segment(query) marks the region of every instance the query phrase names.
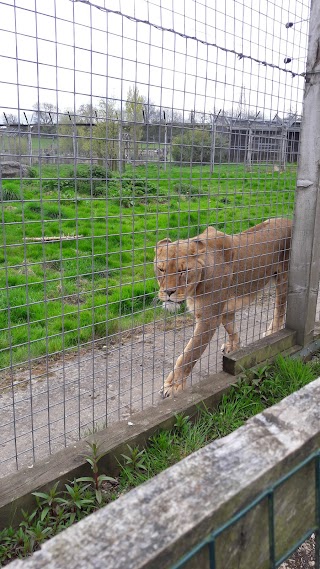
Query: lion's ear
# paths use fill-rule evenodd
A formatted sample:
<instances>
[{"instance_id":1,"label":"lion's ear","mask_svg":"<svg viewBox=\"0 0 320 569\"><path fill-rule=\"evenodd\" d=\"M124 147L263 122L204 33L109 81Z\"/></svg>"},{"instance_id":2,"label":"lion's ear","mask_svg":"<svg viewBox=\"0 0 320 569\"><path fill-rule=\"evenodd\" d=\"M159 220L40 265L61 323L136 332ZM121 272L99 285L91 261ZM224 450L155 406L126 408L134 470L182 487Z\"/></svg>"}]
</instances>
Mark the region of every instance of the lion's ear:
<instances>
[{"instance_id":1,"label":"lion's ear","mask_svg":"<svg viewBox=\"0 0 320 569\"><path fill-rule=\"evenodd\" d=\"M207 248L207 241L200 239L192 239L192 241L190 241L191 247L191 253L194 254L200 254L205 252Z\"/></svg>"},{"instance_id":2,"label":"lion's ear","mask_svg":"<svg viewBox=\"0 0 320 569\"><path fill-rule=\"evenodd\" d=\"M164 239L163 239L157 242L157 246L163 244L167 243L171 243L172 242L170 238L166 238Z\"/></svg>"},{"instance_id":3,"label":"lion's ear","mask_svg":"<svg viewBox=\"0 0 320 569\"><path fill-rule=\"evenodd\" d=\"M172 243L171 239L170 238L166 238L164 239L163 239L157 242L155 249L155 253L156 251L158 246L167 244Z\"/></svg>"},{"instance_id":4,"label":"lion's ear","mask_svg":"<svg viewBox=\"0 0 320 569\"><path fill-rule=\"evenodd\" d=\"M232 239L233 238L228 235L224 234L223 237L218 237L215 244L217 249L221 250L223 254L225 262L229 263L233 261L233 244Z\"/></svg>"}]
</instances>

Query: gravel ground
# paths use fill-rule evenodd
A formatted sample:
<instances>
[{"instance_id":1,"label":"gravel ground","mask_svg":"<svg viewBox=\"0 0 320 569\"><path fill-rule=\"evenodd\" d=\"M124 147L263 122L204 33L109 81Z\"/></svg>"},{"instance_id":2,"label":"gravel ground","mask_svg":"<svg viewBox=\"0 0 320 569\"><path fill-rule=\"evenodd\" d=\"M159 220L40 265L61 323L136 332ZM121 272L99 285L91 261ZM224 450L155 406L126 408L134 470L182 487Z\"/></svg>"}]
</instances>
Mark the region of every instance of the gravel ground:
<instances>
[{"instance_id":1,"label":"gravel ground","mask_svg":"<svg viewBox=\"0 0 320 569\"><path fill-rule=\"evenodd\" d=\"M281 564L280 569L310 569L311 567L315 567L315 536L312 534L311 538L301 545L297 551L288 560Z\"/></svg>"}]
</instances>

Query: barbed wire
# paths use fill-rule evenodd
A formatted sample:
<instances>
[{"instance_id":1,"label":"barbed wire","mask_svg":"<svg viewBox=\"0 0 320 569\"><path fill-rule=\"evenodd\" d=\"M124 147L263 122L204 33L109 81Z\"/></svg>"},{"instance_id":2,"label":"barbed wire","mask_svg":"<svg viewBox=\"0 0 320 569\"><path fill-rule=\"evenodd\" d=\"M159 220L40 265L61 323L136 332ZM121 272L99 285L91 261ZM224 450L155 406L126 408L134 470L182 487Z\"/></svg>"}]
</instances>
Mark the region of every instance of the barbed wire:
<instances>
[{"instance_id":1,"label":"barbed wire","mask_svg":"<svg viewBox=\"0 0 320 569\"><path fill-rule=\"evenodd\" d=\"M196 37L185 34L176 30L159 25L144 19L140 19L136 17L125 14L118 10L115 10L95 4L89 0L68 0L74 4L77 3L81 3L97 9L103 12L120 16L136 23L140 23L148 25L160 31L163 31L175 34L185 39L196 41L207 46L213 47L226 53L232 54L238 57L239 60L243 59L247 59L258 64L284 72L294 77L306 77L306 72L299 73L283 68L276 64L261 60L233 49L230 49L219 45L214 42L210 42ZM291 58L287 58L283 61L289 60Z\"/></svg>"}]
</instances>

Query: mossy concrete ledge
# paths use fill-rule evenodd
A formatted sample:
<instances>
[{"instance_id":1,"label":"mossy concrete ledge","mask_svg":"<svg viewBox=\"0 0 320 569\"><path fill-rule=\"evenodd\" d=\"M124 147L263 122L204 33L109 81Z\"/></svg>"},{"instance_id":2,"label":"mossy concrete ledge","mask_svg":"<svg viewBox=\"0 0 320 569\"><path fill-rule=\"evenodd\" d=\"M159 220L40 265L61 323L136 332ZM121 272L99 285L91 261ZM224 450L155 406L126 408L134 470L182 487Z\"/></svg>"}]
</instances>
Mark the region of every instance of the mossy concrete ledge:
<instances>
[{"instance_id":1,"label":"mossy concrete ledge","mask_svg":"<svg viewBox=\"0 0 320 569\"><path fill-rule=\"evenodd\" d=\"M288 329L283 329L271 335L256 341L249 345L227 355L223 355L223 370L228 373L235 375L240 374L243 370L252 368L259 364L273 359L279 354L287 355L299 349L296 345L296 332Z\"/></svg>"},{"instance_id":2,"label":"mossy concrete ledge","mask_svg":"<svg viewBox=\"0 0 320 569\"><path fill-rule=\"evenodd\" d=\"M254 417L232 434L207 446L60 534L43 545L42 549L27 560L12 562L9 569L98 569L165 569L170 567L211 532L219 528L261 493L270 487L320 447L320 378L272 407ZM316 524L316 500L315 465L313 460L278 487L274 493L275 546L277 560L283 555ZM266 569L270 566L267 498L221 535L216 544L216 569ZM186 569L206 569L210 566L203 551L185 565Z\"/></svg>"}]
</instances>

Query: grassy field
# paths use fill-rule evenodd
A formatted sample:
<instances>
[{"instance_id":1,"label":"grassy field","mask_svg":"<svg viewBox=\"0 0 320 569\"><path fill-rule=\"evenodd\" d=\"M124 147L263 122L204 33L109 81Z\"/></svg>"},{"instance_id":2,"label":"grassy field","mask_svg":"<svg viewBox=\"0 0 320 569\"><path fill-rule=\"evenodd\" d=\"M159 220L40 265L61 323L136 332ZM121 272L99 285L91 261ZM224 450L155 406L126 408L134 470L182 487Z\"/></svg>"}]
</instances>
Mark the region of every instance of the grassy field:
<instances>
[{"instance_id":1,"label":"grassy field","mask_svg":"<svg viewBox=\"0 0 320 569\"><path fill-rule=\"evenodd\" d=\"M154 300L157 287L153 274L153 249L156 241L169 235L173 238L193 236L210 224L227 233L237 232L272 216L291 215L293 209L296 168L290 165L285 173L273 172L271 166L255 166L250 173L241 165L217 165L211 177L208 167L168 166L167 171L157 164L127 169L122 178L112 172L107 182L101 168L96 168L92 181L88 180L88 167L78 166L76 180L71 166L45 166L39 171L34 172L35 178L23 180L3 180L0 188L2 221L0 260L0 368L82 344L154 318L155 312ZM74 238L65 241L61 236ZM44 241L51 237L56 241Z\"/></svg>"}]
</instances>

